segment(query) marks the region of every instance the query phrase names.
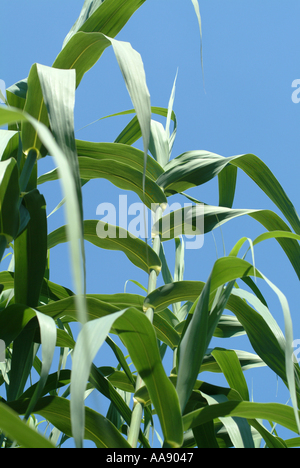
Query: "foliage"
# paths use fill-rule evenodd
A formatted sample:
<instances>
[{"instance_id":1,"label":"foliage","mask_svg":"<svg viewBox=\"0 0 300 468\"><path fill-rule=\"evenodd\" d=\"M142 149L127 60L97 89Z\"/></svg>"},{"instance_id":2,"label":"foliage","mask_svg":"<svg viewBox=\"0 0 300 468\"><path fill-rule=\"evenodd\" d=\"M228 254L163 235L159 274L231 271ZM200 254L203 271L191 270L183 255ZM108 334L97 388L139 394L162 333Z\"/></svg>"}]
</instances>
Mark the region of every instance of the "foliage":
<instances>
[{"instance_id":1,"label":"foliage","mask_svg":"<svg viewBox=\"0 0 300 468\"><path fill-rule=\"evenodd\" d=\"M0 107L0 126L8 125L8 130L0 130L0 182L1 213L0 254L2 258L7 247L13 248L13 261L8 270L0 272L0 339L6 343L6 362L0 364L0 385L5 385L7 398L0 401L1 446L8 447L14 444L26 447L60 447L69 437L73 437L77 447L82 447L84 439L92 440L97 447L116 448L151 447L150 429L158 417L165 447L256 447L263 439L267 447L299 446L300 436L286 442L264 426L263 420L283 426L299 435L300 369L293 356L291 318L286 297L240 253L245 243L250 242L249 252L255 244L273 238L277 240L300 279L300 220L291 202L278 181L267 166L253 154L225 157L205 151L188 152L170 159L178 125L173 108L175 82L168 109L151 107L142 59L130 44L116 40L116 35L145 0L85 0L80 17L68 34L52 68L37 64L32 66L28 78L8 88L6 106ZM109 45L113 49L135 110L119 113L135 115L113 143L95 143L75 140L73 115L76 89L85 73L94 65ZM121 189L135 192L147 208L151 208L155 219L152 245L131 235L123 228L83 219L81 187L94 178L105 178ZM266 230L252 242L245 237L233 246L230 254L216 260L206 281L187 281L183 280L184 246L178 235L187 224L193 232L200 218L204 219L204 234L236 217L246 215L259 222ZM149 274L148 290L142 294L86 294L84 239L101 248L122 251L133 265ZM258 366L267 366L279 376L289 389L292 405L251 402L243 371ZM269 210L233 209L237 170L243 170L275 204L291 227L277 214ZM53 232L47 233L46 201L37 187L58 177L63 188L66 224ZM49 280L49 252L55 245L69 242L75 292ZM201 203L188 193L189 189L206 183L214 177L218 177L219 207ZM268 285L280 299L285 322L284 336L267 305L256 279ZM212 337L232 338L246 334L256 354L224 347L210 349ZM93 390L110 399L110 408L105 416L85 406L85 396ZM118 362L116 367L96 367L93 361L104 341L112 348ZM182 210L163 215L164 208L177 193L194 203L187 213ZM197 379L203 371L224 373L228 387L221 387ZM45 156L54 158L58 168L37 178L38 161ZM169 240L175 244L175 275L171 276L164 250L164 242ZM37 431L36 414L54 426L48 439ZM168 376L162 361L168 347L173 352L173 369ZM58 371L50 373L55 347L62 351ZM81 323L80 335L74 340L71 327L72 321ZM115 238L96 236L99 228L117 233ZM65 369L62 362L70 351L72 355L72 369ZM158 115L167 118L165 127L151 116ZM143 151L131 146L142 137ZM198 2L193 1L202 35ZM30 377L34 368L40 376L33 384ZM161 273L165 284L157 289L156 281ZM41 344L41 360L37 355Z\"/></svg>"}]
</instances>

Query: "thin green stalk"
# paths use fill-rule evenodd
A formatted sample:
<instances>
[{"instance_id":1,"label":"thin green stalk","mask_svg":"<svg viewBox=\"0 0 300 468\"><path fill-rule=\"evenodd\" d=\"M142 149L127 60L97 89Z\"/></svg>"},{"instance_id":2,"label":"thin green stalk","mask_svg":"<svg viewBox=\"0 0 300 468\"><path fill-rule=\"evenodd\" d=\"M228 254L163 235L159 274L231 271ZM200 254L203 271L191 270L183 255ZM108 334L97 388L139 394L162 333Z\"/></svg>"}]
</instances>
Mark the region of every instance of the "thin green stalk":
<instances>
[{"instance_id":1,"label":"thin green stalk","mask_svg":"<svg viewBox=\"0 0 300 468\"><path fill-rule=\"evenodd\" d=\"M133 448L137 447L139 433L143 415L143 404L142 404L134 399L134 405L132 413L131 422L128 437L128 442ZM149 274L147 294L149 294L156 289L157 278L157 274L155 270L151 270ZM159 256L161 241L160 235L157 235L153 241L153 249ZM153 321L154 311L152 308L149 308L146 313L146 315L152 324ZM162 210L161 206L158 206L155 213L155 221L159 220L162 215ZM137 377L135 391L137 391L143 384L142 378L138 375Z\"/></svg>"}]
</instances>

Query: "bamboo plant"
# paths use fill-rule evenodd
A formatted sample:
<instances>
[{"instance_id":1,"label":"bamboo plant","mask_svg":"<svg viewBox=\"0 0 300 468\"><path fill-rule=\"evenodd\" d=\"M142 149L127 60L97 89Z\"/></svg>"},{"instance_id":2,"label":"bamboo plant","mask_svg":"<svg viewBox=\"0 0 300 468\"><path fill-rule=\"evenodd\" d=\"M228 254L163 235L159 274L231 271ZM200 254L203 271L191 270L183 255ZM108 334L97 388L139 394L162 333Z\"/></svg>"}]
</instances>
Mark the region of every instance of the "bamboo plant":
<instances>
[{"instance_id":1,"label":"bamboo plant","mask_svg":"<svg viewBox=\"0 0 300 468\"><path fill-rule=\"evenodd\" d=\"M176 115L173 110L175 83L168 108L152 107L141 56L129 44L114 38L145 0L85 0L80 16L68 34L52 67L34 64L26 80L20 81L6 90L6 105L0 107L0 125L9 127L0 131L0 207L1 211L0 254L1 260L7 247L13 248L13 261L7 271L0 271L0 338L6 345L6 361L0 364L0 385L5 387L6 397L0 400L0 446L61 447L68 438L73 438L77 447L82 447L86 438L100 448L149 448L151 444L150 428L157 414L163 447L188 448L258 447L262 440L267 448L299 446L300 367L293 357L291 316L285 295L252 263L251 251L254 245L275 237L289 259L296 275L300 278L300 218L281 185L263 161L253 154L225 157L202 150L184 153L174 157L172 151L177 129ZM113 143L76 140L74 130L74 107L76 90L85 74L100 58L105 49L112 47L133 104L133 109L119 114L135 114ZM152 244L131 235L119 226L100 225L101 229L114 230L116 237L98 237L99 221L83 219L82 185L95 178L105 178L121 189L135 192L146 208L153 211ZM193 233L201 220L204 235L232 219L248 215L263 226L262 234L250 242L248 262L240 250L249 241L247 234L231 247L230 255L217 259L212 265L209 277L184 281L184 246L178 235L187 224ZM86 281L84 239L99 248L123 252L134 266L148 274L148 289L141 295L121 292L114 294L86 294ZM291 405L251 402L244 371L259 366L267 366L280 377L290 391ZM269 198L281 212L282 218L272 210L233 209L238 168L242 170ZM46 201L41 192L43 183L58 179L64 195L65 224L49 234L47 228ZM56 245L67 242L70 248L70 269L73 275L74 291L50 280L49 253ZM285 334L280 330L255 279L266 284L279 297L284 318ZM218 177L219 205L214 206L198 201L188 191ZM92 390L107 398L111 404L105 416L85 405L85 393ZM94 358L105 341L112 349L119 364L114 368L94 365ZM56 346L62 355L72 352L71 369L60 366L54 373L51 367ZM175 195L193 203L188 211L180 210L166 214L164 209ZM228 384L225 388L200 379L203 371L223 373ZM253 353L231 349L234 337L245 333L253 348ZM43 157L53 157L57 168L37 178L37 166ZM264 421L287 428L296 434L292 440L282 440ZM170 272L164 246L166 242L173 242L176 268L173 276ZM31 423L39 416L54 426L48 438ZM163 357L168 348L173 353L173 368L169 376L166 372ZM226 339L230 347L210 348L214 335ZM81 325L77 340L72 333L72 321ZM201 30L201 23L198 2L192 0ZM30 378L33 368L40 378L33 384ZM153 118L158 115L166 119L165 127ZM142 137L143 151L132 146ZM164 285L157 287L157 275L162 275Z\"/></svg>"}]
</instances>

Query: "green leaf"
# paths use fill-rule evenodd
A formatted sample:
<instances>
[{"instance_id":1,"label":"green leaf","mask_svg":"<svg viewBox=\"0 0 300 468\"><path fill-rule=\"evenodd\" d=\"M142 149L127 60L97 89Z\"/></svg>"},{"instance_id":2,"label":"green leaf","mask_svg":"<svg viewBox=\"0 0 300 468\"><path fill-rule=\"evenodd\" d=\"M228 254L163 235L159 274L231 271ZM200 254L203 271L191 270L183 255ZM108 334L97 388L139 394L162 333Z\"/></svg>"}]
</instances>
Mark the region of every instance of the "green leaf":
<instances>
[{"instance_id":1,"label":"green leaf","mask_svg":"<svg viewBox=\"0 0 300 468\"><path fill-rule=\"evenodd\" d=\"M122 143L128 145L132 145L142 136L141 129L140 125L136 116L127 124L127 126L123 130L118 136L115 141L117 143ZM169 150L170 152L175 139L177 128L177 123L176 116L173 109L169 118L174 121L174 127L173 132L169 139ZM165 108L151 106L151 112L154 114L160 115L167 118L168 122L169 109ZM134 110L130 110L122 112L108 116L110 117L129 114L134 113Z\"/></svg>"},{"instance_id":2,"label":"green leaf","mask_svg":"<svg viewBox=\"0 0 300 468\"><path fill-rule=\"evenodd\" d=\"M18 151L19 143L19 133L15 131L5 130L0 130L0 160L3 161L7 160L9 157L13 157L16 159Z\"/></svg>"},{"instance_id":3,"label":"green leaf","mask_svg":"<svg viewBox=\"0 0 300 468\"><path fill-rule=\"evenodd\" d=\"M165 309L171 304L175 302L188 301L195 301L200 295L206 283L194 281L181 281L165 285L156 289L145 298L144 309L153 308L157 312ZM214 274L211 280L210 293L210 305L211 305L213 297L217 289L224 284L233 280L247 276L253 276L255 273L257 278L262 278L261 274L258 270L254 270L251 264L242 259L234 257L224 257L216 260L214 267Z\"/></svg>"},{"instance_id":4,"label":"green leaf","mask_svg":"<svg viewBox=\"0 0 300 468\"><path fill-rule=\"evenodd\" d=\"M75 418L73 422L75 435L77 436L77 442L79 446L82 435L77 431L78 417L82 421L83 395L86 381L85 377L93 358L106 337L111 327L118 333L128 350L131 358L141 376L145 382L161 423L163 432L169 443L179 447L182 436L181 427L181 421L177 396L174 388L167 377L164 371L157 346L155 333L150 322L146 316L134 309L129 308L85 325L90 328L88 332L92 353L87 363L81 353L82 341L79 335L74 355L74 381L73 393L73 401Z\"/></svg>"},{"instance_id":5,"label":"green leaf","mask_svg":"<svg viewBox=\"0 0 300 468\"><path fill-rule=\"evenodd\" d=\"M231 165L227 165L218 175L219 197L219 206L223 206L225 207L232 208L235 193L237 174L237 167Z\"/></svg>"},{"instance_id":6,"label":"green leaf","mask_svg":"<svg viewBox=\"0 0 300 468\"><path fill-rule=\"evenodd\" d=\"M127 165L120 162L116 164L116 162L107 160L98 161L90 158L80 157L79 159L80 173L82 179L106 178L116 186L124 190L130 190L135 192L149 209L152 203L166 204L167 202L165 195L158 185L152 180L147 177L143 178L143 173L142 173ZM145 188L143 191L143 180L145 184Z\"/></svg>"},{"instance_id":7,"label":"green leaf","mask_svg":"<svg viewBox=\"0 0 300 468\"><path fill-rule=\"evenodd\" d=\"M173 447L180 447L183 439L182 426L178 397L174 387L166 375L161 360L154 330L148 318L143 314L134 309L130 309L119 318L118 318L114 325L115 332L117 332L127 348L138 373L146 384L150 397L160 421L163 434L166 442Z\"/></svg>"},{"instance_id":8,"label":"green leaf","mask_svg":"<svg viewBox=\"0 0 300 468\"><path fill-rule=\"evenodd\" d=\"M79 334L73 356L73 368L71 380L71 402L70 406L72 425L72 432L77 448L82 447L84 436L85 419L84 402L84 394L93 359L104 342L115 320L125 312L123 310L85 324ZM86 347L87 339L89 344L88 348Z\"/></svg>"},{"instance_id":9,"label":"green leaf","mask_svg":"<svg viewBox=\"0 0 300 468\"><path fill-rule=\"evenodd\" d=\"M218 207L207 205L201 205L199 209L196 205L177 210L164 216L152 226L152 235L160 233L162 241L166 241L176 237L182 234L189 234L193 235L206 233L220 226L231 219L244 215L248 215L260 223L269 231L284 231L291 233L290 229L284 221L275 213L269 210L232 209L223 207ZM297 241L289 235L285 237L278 235L276 239L283 249L290 261L298 277L300 278L300 247Z\"/></svg>"},{"instance_id":10,"label":"green leaf","mask_svg":"<svg viewBox=\"0 0 300 468\"><path fill-rule=\"evenodd\" d=\"M9 106L17 108L21 110L23 110L25 105L26 99L27 90L28 90L27 78L18 82L6 89L7 100L9 105ZM17 125L13 123L9 124L9 130L11 130L15 131L15 130L19 131L19 129Z\"/></svg>"},{"instance_id":11,"label":"green leaf","mask_svg":"<svg viewBox=\"0 0 300 468\"><path fill-rule=\"evenodd\" d=\"M235 316L234 316L223 314L220 318L218 324L214 333L214 336L220 338L227 338L231 337L244 335L246 333L244 329L241 324Z\"/></svg>"},{"instance_id":12,"label":"green leaf","mask_svg":"<svg viewBox=\"0 0 300 468\"><path fill-rule=\"evenodd\" d=\"M76 186L72 172L70 170L69 161L55 141L48 128L25 112L22 112L17 109L9 108L0 108L0 125L10 123L28 121L37 130L39 137L44 145L48 148L49 153L54 157L58 165L60 177L62 182L63 190L66 195L67 212L71 218L68 224L70 230L71 240L77 246L77 242L80 238L81 228L81 223L79 219L80 208L78 202ZM76 285L76 291L80 297L82 290L82 285ZM80 266L77 262L73 267L77 272L80 270ZM74 251L80 257L79 251L78 247ZM75 217L77 213L78 218Z\"/></svg>"},{"instance_id":13,"label":"green leaf","mask_svg":"<svg viewBox=\"0 0 300 468\"><path fill-rule=\"evenodd\" d=\"M113 49L130 96L135 109L142 133L144 145L144 178L145 174L148 148L150 139L150 130L151 114L150 97L146 82L145 74L143 64L140 55L133 49L129 43L118 41L101 33L97 33L91 32L87 33L83 32L79 32L73 35L55 61L52 67L71 69L76 69L76 81L77 87L83 76L96 62L107 47L112 44ZM145 182L143 179L143 187Z\"/></svg>"},{"instance_id":14,"label":"green leaf","mask_svg":"<svg viewBox=\"0 0 300 468\"><path fill-rule=\"evenodd\" d=\"M202 45L202 25L200 11L199 4L197 0L191 0L193 4L196 15L198 20L200 35L200 47L201 63L203 78L203 84L204 82L204 73L203 64Z\"/></svg>"},{"instance_id":15,"label":"green leaf","mask_svg":"<svg viewBox=\"0 0 300 468\"><path fill-rule=\"evenodd\" d=\"M84 220L84 239L101 248L112 250L118 250L123 252L134 265L148 273L154 269L158 274L161 269L161 263L159 258L156 254L153 249L140 239L137 238L124 229L109 224L102 221L90 220ZM63 242L67 242L65 225L48 235L48 248L50 249ZM108 234L111 237L104 237L106 238L100 236Z\"/></svg>"},{"instance_id":16,"label":"green leaf","mask_svg":"<svg viewBox=\"0 0 300 468\"><path fill-rule=\"evenodd\" d=\"M37 69L37 64L34 64L31 68L28 78L26 100L24 110L39 122L43 123L47 128L49 125L49 120L47 110L44 104L44 99L40 81ZM37 129L31 125L30 121L25 121L22 126L21 134L22 140L23 151L27 156L31 149L37 150L38 158L45 156L46 152L42 142L39 137Z\"/></svg>"},{"instance_id":17,"label":"green leaf","mask_svg":"<svg viewBox=\"0 0 300 468\"><path fill-rule=\"evenodd\" d=\"M254 444L252 436L250 427L246 419L241 418L237 418L227 417L226 418L220 417L220 421L222 422L225 427L232 442L235 448L254 448ZM218 395L212 396L201 393L206 399L209 405L213 405L228 401L224 395Z\"/></svg>"},{"instance_id":18,"label":"green leaf","mask_svg":"<svg viewBox=\"0 0 300 468\"><path fill-rule=\"evenodd\" d=\"M144 168L143 153L142 151L134 147L119 143L98 143L76 140L76 144L78 156L93 158L99 160L105 159L123 163L142 173ZM152 158L148 155L147 161L146 176L154 181L163 173L162 167Z\"/></svg>"},{"instance_id":19,"label":"green leaf","mask_svg":"<svg viewBox=\"0 0 300 468\"><path fill-rule=\"evenodd\" d=\"M37 65L37 72L40 82L42 90L43 100L47 109L51 129L59 146L63 152L68 166L68 174L64 174L59 170L60 178L63 179L62 183L64 190L66 201L67 237L70 242L70 248L73 278L77 295L77 308L81 323L85 323L86 319L86 306L84 298L86 278L85 277L85 256L83 238L83 215L81 186L75 141L74 130L75 83L76 77L75 71L67 70L59 70L54 68ZM74 202L70 200L70 195L66 190L70 181L76 193Z\"/></svg>"},{"instance_id":20,"label":"green leaf","mask_svg":"<svg viewBox=\"0 0 300 468\"><path fill-rule=\"evenodd\" d=\"M55 322L51 318L44 315L36 311L36 315L39 324L42 347L42 367L40 375L40 379L33 395L30 402L25 415L25 419L29 418L29 417L42 393L48 377L54 354L56 343L56 339L57 335Z\"/></svg>"},{"instance_id":21,"label":"green leaf","mask_svg":"<svg viewBox=\"0 0 300 468\"><path fill-rule=\"evenodd\" d=\"M151 119L151 133L150 144L149 148L155 160L163 167L168 163L169 159L169 142L166 131L161 123Z\"/></svg>"},{"instance_id":22,"label":"green leaf","mask_svg":"<svg viewBox=\"0 0 300 468\"><path fill-rule=\"evenodd\" d=\"M279 182L267 166L256 156L252 154L246 154L225 158L216 154L205 151L193 151L182 154L168 163L165 168L165 173L156 181L165 191L166 195L183 192L185 190L205 183L217 175L229 164L233 165L240 168L259 186L281 211L296 232L300 235L300 219L294 207ZM235 187L235 177L230 180ZM231 186L230 191L235 190ZM230 199L233 199L231 193Z\"/></svg>"},{"instance_id":23,"label":"green leaf","mask_svg":"<svg viewBox=\"0 0 300 468\"><path fill-rule=\"evenodd\" d=\"M0 161L0 235L6 238L5 246L15 238L18 232L20 220L19 211L19 184L18 180L19 178L17 164L15 159L11 158L5 161Z\"/></svg>"},{"instance_id":24,"label":"green leaf","mask_svg":"<svg viewBox=\"0 0 300 468\"><path fill-rule=\"evenodd\" d=\"M25 195L23 199L23 203L30 215L30 219L25 230L18 236L14 243L15 267L15 281L14 285L15 293L15 302L21 304L31 307L36 307L38 303L45 271L47 252L47 230L46 203L44 198L36 188Z\"/></svg>"},{"instance_id":25,"label":"green leaf","mask_svg":"<svg viewBox=\"0 0 300 468\"><path fill-rule=\"evenodd\" d=\"M143 191L143 172L135 169L129 165L119 161L106 159L95 159L82 156L78 158L80 174L80 177L86 181L99 178L105 178L118 187L124 190L130 190L136 193L142 201L145 201L146 207L151 208L151 203L157 203L166 204L167 202L165 195L156 183L146 175L145 180L145 195ZM55 169L39 178L38 183L41 183L57 179L57 171Z\"/></svg>"},{"instance_id":26,"label":"green leaf","mask_svg":"<svg viewBox=\"0 0 300 468\"><path fill-rule=\"evenodd\" d=\"M65 47L67 43L75 33L79 31L92 32L101 32L111 37L115 37L125 25L136 10L143 4L145 0L127 0L124 4L124 0L96 0L85 0L82 10L78 19L66 37L64 41L63 47Z\"/></svg>"},{"instance_id":27,"label":"green leaf","mask_svg":"<svg viewBox=\"0 0 300 468\"><path fill-rule=\"evenodd\" d=\"M25 422L21 421L17 413L10 408L4 403L0 402L0 427L4 432L6 436L12 440L17 442L21 446L25 448L55 448L50 441L49 441L40 434L33 429L28 426Z\"/></svg>"},{"instance_id":28,"label":"green leaf","mask_svg":"<svg viewBox=\"0 0 300 468\"><path fill-rule=\"evenodd\" d=\"M91 440L96 444L97 448L130 448L130 446L111 422L100 414L87 407L85 409L84 439ZM72 436L70 406L70 402L66 398L49 396L40 399L36 404L34 412L46 419L63 433L70 437ZM28 401L18 401L10 403L11 407L20 414L25 414L28 406Z\"/></svg>"},{"instance_id":29,"label":"green leaf","mask_svg":"<svg viewBox=\"0 0 300 468\"><path fill-rule=\"evenodd\" d=\"M228 281L222 281L217 290L216 299L212 305L210 305L210 298L214 285L221 272L217 260L208 279L200 295L199 300L195 303L190 311L191 320L187 324L186 329L179 345L178 370L178 375L176 389L178 394L182 412L183 412L198 375L204 355L212 337L221 315L222 314L235 282L231 280L224 290L220 287Z\"/></svg>"},{"instance_id":30,"label":"green leaf","mask_svg":"<svg viewBox=\"0 0 300 468\"><path fill-rule=\"evenodd\" d=\"M230 387L238 391L241 396L244 400L249 401L249 394L247 384L243 373L241 367L238 357L234 350L228 350L220 348L215 348L211 353L216 360L224 375Z\"/></svg>"},{"instance_id":31,"label":"green leaf","mask_svg":"<svg viewBox=\"0 0 300 468\"><path fill-rule=\"evenodd\" d=\"M220 417L240 417L250 419L265 419L279 424L292 431L297 433L297 426L293 409L288 406L276 403L259 403L240 401L229 401L227 402L211 405L194 411L183 416L184 430L186 430Z\"/></svg>"},{"instance_id":32,"label":"green leaf","mask_svg":"<svg viewBox=\"0 0 300 468\"><path fill-rule=\"evenodd\" d=\"M239 350L235 350L236 353L243 371L253 368L267 366L264 362L260 357L255 354ZM220 373L222 371L217 363L211 354L207 354L212 350L207 350L207 353L204 357L200 370L200 372L206 371Z\"/></svg>"}]
</instances>

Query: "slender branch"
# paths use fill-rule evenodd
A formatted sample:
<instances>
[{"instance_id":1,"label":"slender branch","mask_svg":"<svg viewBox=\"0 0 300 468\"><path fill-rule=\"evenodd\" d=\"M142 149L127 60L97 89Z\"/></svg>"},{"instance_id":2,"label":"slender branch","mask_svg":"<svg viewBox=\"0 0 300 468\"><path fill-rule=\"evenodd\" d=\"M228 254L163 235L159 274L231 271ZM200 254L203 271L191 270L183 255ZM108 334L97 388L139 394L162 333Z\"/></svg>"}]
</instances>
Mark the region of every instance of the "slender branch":
<instances>
[{"instance_id":1,"label":"slender branch","mask_svg":"<svg viewBox=\"0 0 300 468\"><path fill-rule=\"evenodd\" d=\"M131 419L131 423L128 436L128 442L133 448L137 447L139 433L142 420L143 412L143 404L142 404L134 399L134 405ZM151 270L149 274L147 295L156 289L157 278L157 274L155 270ZM153 241L153 250L159 255L160 250L161 238L158 234ZM152 324L153 322L154 310L151 308L147 310L146 315ZM162 210L161 206L158 206L155 213L155 221L161 218L162 214ZM142 378L138 375L137 377L135 391L137 391L143 384Z\"/></svg>"}]
</instances>

